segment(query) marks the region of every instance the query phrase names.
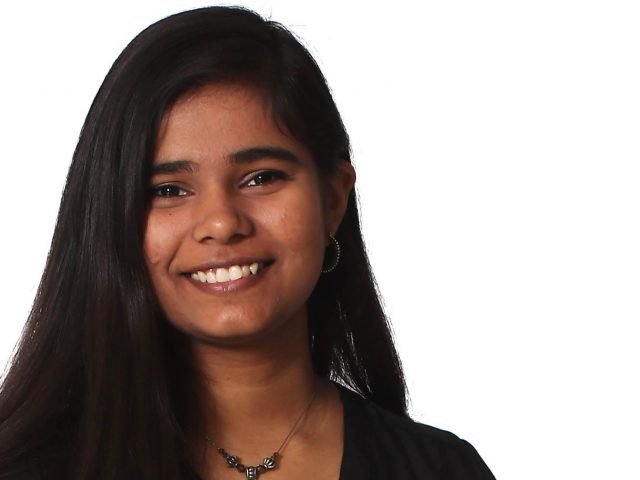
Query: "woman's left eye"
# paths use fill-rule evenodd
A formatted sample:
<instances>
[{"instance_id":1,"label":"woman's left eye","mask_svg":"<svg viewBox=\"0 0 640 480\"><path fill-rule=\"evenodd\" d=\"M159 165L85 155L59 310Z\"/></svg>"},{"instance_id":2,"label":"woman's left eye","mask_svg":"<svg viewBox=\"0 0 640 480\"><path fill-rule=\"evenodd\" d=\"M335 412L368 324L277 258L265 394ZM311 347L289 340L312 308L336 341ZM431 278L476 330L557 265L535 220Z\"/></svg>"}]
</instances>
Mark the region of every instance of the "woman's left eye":
<instances>
[{"instance_id":1,"label":"woman's left eye","mask_svg":"<svg viewBox=\"0 0 640 480\"><path fill-rule=\"evenodd\" d=\"M171 197L185 196L189 194L187 191L174 184L164 184L166 185L161 185L151 188L151 195L154 197L160 197L164 198Z\"/></svg>"},{"instance_id":2,"label":"woman's left eye","mask_svg":"<svg viewBox=\"0 0 640 480\"><path fill-rule=\"evenodd\" d=\"M274 170L266 170L257 173L252 176L244 185L250 187L255 187L264 185L272 183L279 180L287 180L292 177L286 173L282 171Z\"/></svg>"}]
</instances>

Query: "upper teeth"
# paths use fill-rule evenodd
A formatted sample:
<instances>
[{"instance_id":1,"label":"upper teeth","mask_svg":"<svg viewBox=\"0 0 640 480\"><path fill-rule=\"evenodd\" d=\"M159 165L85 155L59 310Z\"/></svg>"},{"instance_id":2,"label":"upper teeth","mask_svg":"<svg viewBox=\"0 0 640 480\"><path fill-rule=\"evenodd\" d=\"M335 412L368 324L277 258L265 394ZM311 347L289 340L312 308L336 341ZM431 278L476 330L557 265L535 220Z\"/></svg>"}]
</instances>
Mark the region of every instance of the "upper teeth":
<instances>
[{"instance_id":1,"label":"upper teeth","mask_svg":"<svg viewBox=\"0 0 640 480\"><path fill-rule=\"evenodd\" d=\"M231 281L257 273L260 268L260 264L256 262L249 265L235 265L228 268L222 268L212 269L205 271L198 271L191 274L192 279L205 283L215 283Z\"/></svg>"}]
</instances>

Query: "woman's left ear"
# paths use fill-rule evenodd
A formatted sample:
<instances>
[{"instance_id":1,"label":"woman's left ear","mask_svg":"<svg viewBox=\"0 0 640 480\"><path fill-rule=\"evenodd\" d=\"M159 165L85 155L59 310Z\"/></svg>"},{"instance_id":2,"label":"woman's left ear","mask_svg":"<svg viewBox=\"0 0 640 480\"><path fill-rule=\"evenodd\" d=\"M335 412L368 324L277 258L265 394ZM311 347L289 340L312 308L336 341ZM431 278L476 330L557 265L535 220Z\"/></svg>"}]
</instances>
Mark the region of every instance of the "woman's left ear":
<instances>
[{"instance_id":1,"label":"woman's left ear","mask_svg":"<svg viewBox=\"0 0 640 480\"><path fill-rule=\"evenodd\" d=\"M352 164L345 160L341 160L338 165L336 172L328 178L326 182L325 201L325 224L328 232L334 235L338 228L345 214L349 196L356 180L356 174Z\"/></svg>"}]
</instances>

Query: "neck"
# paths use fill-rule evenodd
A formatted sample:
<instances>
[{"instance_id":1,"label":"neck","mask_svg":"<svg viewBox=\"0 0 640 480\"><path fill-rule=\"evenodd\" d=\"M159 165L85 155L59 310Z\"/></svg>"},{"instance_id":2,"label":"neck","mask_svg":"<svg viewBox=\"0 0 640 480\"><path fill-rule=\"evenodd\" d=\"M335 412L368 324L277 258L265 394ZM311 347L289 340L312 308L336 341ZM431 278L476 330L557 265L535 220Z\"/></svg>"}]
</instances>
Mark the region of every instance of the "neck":
<instances>
[{"instance_id":1,"label":"neck","mask_svg":"<svg viewBox=\"0 0 640 480\"><path fill-rule=\"evenodd\" d=\"M316 381L312 366L307 334L306 321L289 322L286 327L258 341L234 346L198 343L192 345L191 353L201 379L202 390L201 401L205 417L206 434L219 446L238 455L269 455L276 450L292 428L295 421L305 408L316 389Z\"/></svg>"}]
</instances>

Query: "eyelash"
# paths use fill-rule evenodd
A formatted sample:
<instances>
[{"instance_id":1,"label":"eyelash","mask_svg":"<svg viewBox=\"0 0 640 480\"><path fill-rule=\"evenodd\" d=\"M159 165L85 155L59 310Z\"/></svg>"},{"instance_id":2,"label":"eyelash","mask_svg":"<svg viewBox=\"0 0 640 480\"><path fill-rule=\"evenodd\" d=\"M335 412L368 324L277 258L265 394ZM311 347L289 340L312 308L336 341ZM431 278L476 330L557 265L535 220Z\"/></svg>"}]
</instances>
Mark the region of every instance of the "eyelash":
<instances>
[{"instance_id":1,"label":"eyelash","mask_svg":"<svg viewBox=\"0 0 640 480\"><path fill-rule=\"evenodd\" d=\"M267 183L271 183L275 181L282 180L288 180L292 178L292 176L283 171L277 170L264 170L255 173L247 182L243 183L243 185L248 186L252 188L261 186ZM264 179L261 183L254 185L249 185L250 183L255 181L259 178L264 176L271 178L271 180L264 181Z\"/></svg>"},{"instance_id":2,"label":"eyelash","mask_svg":"<svg viewBox=\"0 0 640 480\"><path fill-rule=\"evenodd\" d=\"M174 184L165 184L157 186L151 188L150 191L151 196L155 197L164 198L187 196L188 192L184 189ZM168 190L169 189L174 190L178 190L185 193L175 194L164 194L159 192Z\"/></svg>"},{"instance_id":3,"label":"eyelash","mask_svg":"<svg viewBox=\"0 0 640 480\"><path fill-rule=\"evenodd\" d=\"M250 179L243 183L242 185L250 188L254 188L269 184L281 180L290 180L292 176L283 171L275 170L263 170L252 175ZM150 193L152 197L165 198L180 197L189 195L189 192L183 188L170 183L160 185L150 188ZM259 178L261 182L251 186L250 183L258 181ZM181 193L174 193L176 189ZM172 190L173 194L167 191Z\"/></svg>"}]
</instances>

